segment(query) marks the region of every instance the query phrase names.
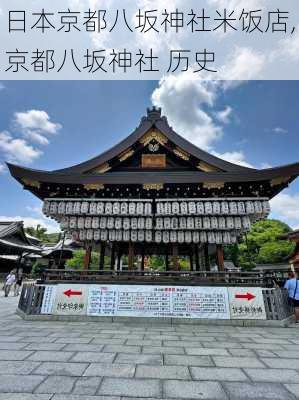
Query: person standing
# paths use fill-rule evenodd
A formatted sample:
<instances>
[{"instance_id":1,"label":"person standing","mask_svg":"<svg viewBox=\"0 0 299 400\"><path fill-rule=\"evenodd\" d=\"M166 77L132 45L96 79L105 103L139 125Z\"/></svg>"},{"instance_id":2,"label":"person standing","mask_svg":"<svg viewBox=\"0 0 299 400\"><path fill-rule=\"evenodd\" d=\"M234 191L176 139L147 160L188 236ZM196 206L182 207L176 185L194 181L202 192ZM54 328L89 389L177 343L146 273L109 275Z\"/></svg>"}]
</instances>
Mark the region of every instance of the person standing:
<instances>
[{"instance_id":1,"label":"person standing","mask_svg":"<svg viewBox=\"0 0 299 400\"><path fill-rule=\"evenodd\" d=\"M296 323L299 323L299 286L298 275L298 271L295 271L293 277L289 274L290 278L285 282L284 288L287 289L290 303L294 308L294 312L296 321Z\"/></svg>"},{"instance_id":2,"label":"person standing","mask_svg":"<svg viewBox=\"0 0 299 400\"><path fill-rule=\"evenodd\" d=\"M15 272L13 269L8 276L6 278L4 289L5 297L8 297L11 287L13 286L16 280Z\"/></svg>"},{"instance_id":3,"label":"person standing","mask_svg":"<svg viewBox=\"0 0 299 400\"><path fill-rule=\"evenodd\" d=\"M14 288L14 295L15 297L19 295L21 286L22 286L23 277L21 273L20 272L17 276Z\"/></svg>"}]
</instances>

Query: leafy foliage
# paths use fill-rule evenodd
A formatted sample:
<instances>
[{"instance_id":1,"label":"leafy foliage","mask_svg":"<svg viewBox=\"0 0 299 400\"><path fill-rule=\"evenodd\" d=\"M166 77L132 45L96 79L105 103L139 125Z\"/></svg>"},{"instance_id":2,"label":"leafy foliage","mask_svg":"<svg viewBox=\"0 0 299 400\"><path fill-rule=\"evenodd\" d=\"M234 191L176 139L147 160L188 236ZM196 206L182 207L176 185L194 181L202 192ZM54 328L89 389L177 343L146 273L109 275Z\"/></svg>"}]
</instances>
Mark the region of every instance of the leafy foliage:
<instances>
[{"instance_id":1,"label":"leafy foliage","mask_svg":"<svg viewBox=\"0 0 299 400\"><path fill-rule=\"evenodd\" d=\"M33 266L31 272L32 277L36 279L41 278L43 273L46 268L46 266L37 261L36 261Z\"/></svg>"},{"instance_id":2,"label":"leafy foliage","mask_svg":"<svg viewBox=\"0 0 299 400\"><path fill-rule=\"evenodd\" d=\"M38 224L36 227L29 227L25 228L25 232L34 237L41 240L44 243L56 243L60 240L61 234L62 233L47 233L47 229Z\"/></svg>"},{"instance_id":3,"label":"leafy foliage","mask_svg":"<svg viewBox=\"0 0 299 400\"><path fill-rule=\"evenodd\" d=\"M85 250L81 249L75 251L72 258L66 261L66 266L70 269L78 270L82 270L84 266ZM99 265L99 254L95 252L92 252L91 257L90 269L98 269Z\"/></svg>"}]
</instances>

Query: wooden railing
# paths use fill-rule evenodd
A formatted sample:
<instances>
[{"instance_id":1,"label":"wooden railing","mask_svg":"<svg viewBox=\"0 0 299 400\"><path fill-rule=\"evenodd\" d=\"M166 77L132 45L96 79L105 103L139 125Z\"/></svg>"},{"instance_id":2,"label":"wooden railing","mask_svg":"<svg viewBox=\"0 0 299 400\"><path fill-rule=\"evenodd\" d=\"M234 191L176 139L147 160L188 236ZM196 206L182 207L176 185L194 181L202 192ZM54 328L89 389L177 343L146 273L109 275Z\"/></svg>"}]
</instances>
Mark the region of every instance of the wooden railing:
<instances>
[{"instance_id":1,"label":"wooden railing","mask_svg":"<svg viewBox=\"0 0 299 400\"><path fill-rule=\"evenodd\" d=\"M48 282L55 283L67 282L78 283L104 283L108 284L117 283L155 284L196 285L235 286L249 286L266 287L270 288L275 286L276 279L273 273L249 272L222 272L200 271L133 271L89 270L80 271L72 270L55 270L51 269L45 271L40 283Z\"/></svg>"}]
</instances>

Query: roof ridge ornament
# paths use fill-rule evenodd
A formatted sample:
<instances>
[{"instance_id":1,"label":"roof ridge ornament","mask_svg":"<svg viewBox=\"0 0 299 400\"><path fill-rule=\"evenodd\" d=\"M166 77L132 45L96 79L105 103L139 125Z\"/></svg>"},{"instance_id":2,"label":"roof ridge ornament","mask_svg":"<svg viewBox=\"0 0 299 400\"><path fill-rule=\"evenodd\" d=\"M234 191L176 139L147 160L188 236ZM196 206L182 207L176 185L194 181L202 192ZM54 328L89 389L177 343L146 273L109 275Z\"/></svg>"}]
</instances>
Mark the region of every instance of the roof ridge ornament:
<instances>
[{"instance_id":1,"label":"roof ridge ornament","mask_svg":"<svg viewBox=\"0 0 299 400\"><path fill-rule=\"evenodd\" d=\"M147 108L147 119L148 119L154 122L155 121L161 119L161 115L162 111L160 107L156 107L154 106L151 108Z\"/></svg>"}]
</instances>

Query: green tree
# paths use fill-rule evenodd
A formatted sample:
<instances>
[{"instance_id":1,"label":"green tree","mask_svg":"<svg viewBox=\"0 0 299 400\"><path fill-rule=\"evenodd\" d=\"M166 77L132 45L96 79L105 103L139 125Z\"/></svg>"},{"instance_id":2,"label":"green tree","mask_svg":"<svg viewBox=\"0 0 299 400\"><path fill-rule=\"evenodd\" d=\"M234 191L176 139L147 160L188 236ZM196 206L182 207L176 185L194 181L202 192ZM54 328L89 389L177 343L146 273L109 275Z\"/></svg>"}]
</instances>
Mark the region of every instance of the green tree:
<instances>
[{"instance_id":1,"label":"green tree","mask_svg":"<svg viewBox=\"0 0 299 400\"><path fill-rule=\"evenodd\" d=\"M47 233L47 229L38 224L36 227L29 227L25 228L25 232L30 235L36 238L41 240L44 243L56 243L60 240L61 236L61 232L54 233L50 233L52 234Z\"/></svg>"},{"instance_id":2,"label":"green tree","mask_svg":"<svg viewBox=\"0 0 299 400\"><path fill-rule=\"evenodd\" d=\"M256 222L252 227L251 231L247 235L243 237L243 241L239 245L229 246L226 247L225 252L226 257L231 260L237 265L245 269L250 269L259 263L263 264L280 263L284 263L287 257L292 251L294 247L292 243L285 240L280 240L279 237L291 231L291 228L286 224L280 221L268 219Z\"/></svg>"},{"instance_id":3,"label":"green tree","mask_svg":"<svg viewBox=\"0 0 299 400\"><path fill-rule=\"evenodd\" d=\"M78 270L82 270L84 266L85 250L80 249L75 251L72 258L66 261L66 266L70 269ZM99 267L99 254L95 252L91 252L91 260L89 269L98 269Z\"/></svg>"}]
</instances>

